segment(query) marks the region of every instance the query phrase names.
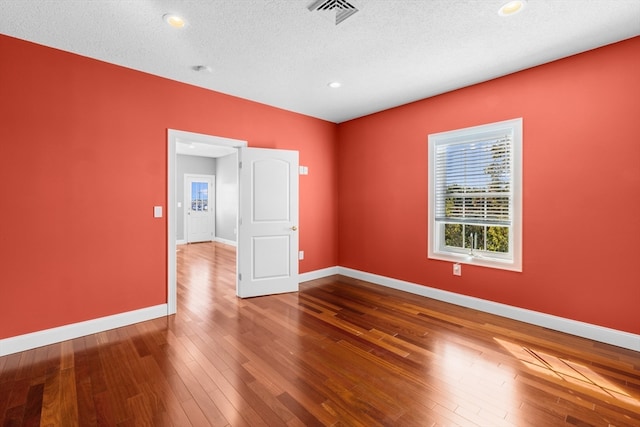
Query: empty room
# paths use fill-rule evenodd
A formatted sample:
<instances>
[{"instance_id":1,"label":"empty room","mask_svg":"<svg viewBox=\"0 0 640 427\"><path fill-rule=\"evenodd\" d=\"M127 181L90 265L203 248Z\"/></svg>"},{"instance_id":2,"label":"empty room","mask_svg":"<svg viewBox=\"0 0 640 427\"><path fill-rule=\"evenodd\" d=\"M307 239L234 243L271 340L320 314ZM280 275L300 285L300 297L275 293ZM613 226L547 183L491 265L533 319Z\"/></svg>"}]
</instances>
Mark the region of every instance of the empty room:
<instances>
[{"instance_id":1,"label":"empty room","mask_svg":"<svg viewBox=\"0 0 640 427\"><path fill-rule=\"evenodd\" d=\"M636 0L201 0L96 0L92 1L0 0L0 193L2 197L0 240L0 426L640 426L640 2Z\"/></svg>"}]
</instances>

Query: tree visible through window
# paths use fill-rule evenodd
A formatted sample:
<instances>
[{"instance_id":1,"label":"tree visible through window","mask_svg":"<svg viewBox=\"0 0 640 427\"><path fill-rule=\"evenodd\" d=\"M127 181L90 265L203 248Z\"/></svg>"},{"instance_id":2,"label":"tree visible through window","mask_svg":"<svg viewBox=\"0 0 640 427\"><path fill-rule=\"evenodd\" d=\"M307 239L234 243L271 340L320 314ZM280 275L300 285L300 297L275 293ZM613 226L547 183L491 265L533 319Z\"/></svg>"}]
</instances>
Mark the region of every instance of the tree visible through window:
<instances>
[{"instance_id":1,"label":"tree visible through window","mask_svg":"<svg viewBox=\"0 0 640 427\"><path fill-rule=\"evenodd\" d=\"M196 211L208 211L209 183L207 182L201 182L195 181L191 183L191 210Z\"/></svg>"},{"instance_id":2,"label":"tree visible through window","mask_svg":"<svg viewBox=\"0 0 640 427\"><path fill-rule=\"evenodd\" d=\"M521 161L520 154L522 120L517 119L508 121L429 136L430 175L429 192L429 256L433 258L520 270L520 204Z\"/></svg>"}]
</instances>

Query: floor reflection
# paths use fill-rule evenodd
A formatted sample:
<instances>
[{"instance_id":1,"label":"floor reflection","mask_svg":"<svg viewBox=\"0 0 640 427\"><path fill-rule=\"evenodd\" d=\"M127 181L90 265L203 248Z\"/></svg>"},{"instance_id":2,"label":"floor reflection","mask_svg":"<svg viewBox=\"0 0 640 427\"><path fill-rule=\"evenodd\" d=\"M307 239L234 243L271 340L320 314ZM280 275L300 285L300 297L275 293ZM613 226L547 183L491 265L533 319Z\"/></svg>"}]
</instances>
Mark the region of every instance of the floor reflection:
<instances>
[{"instance_id":1,"label":"floor reflection","mask_svg":"<svg viewBox=\"0 0 640 427\"><path fill-rule=\"evenodd\" d=\"M554 381L563 382L565 386L573 389L577 388L596 393L604 400L615 399L636 407L640 407L640 401L624 389L603 377L586 365L562 358L543 351L523 346L498 338L493 339L531 370L545 375Z\"/></svg>"}]
</instances>

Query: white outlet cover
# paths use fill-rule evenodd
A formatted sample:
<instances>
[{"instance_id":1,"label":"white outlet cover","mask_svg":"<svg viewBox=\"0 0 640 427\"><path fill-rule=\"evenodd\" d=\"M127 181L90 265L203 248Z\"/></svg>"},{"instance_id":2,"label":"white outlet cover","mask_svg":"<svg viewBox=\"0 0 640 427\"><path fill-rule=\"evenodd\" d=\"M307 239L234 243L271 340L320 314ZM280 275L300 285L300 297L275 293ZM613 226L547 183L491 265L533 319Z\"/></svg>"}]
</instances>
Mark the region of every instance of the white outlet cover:
<instances>
[{"instance_id":1,"label":"white outlet cover","mask_svg":"<svg viewBox=\"0 0 640 427\"><path fill-rule=\"evenodd\" d=\"M461 276L462 272L462 265L457 263L455 264L453 264L453 275L460 276Z\"/></svg>"}]
</instances>

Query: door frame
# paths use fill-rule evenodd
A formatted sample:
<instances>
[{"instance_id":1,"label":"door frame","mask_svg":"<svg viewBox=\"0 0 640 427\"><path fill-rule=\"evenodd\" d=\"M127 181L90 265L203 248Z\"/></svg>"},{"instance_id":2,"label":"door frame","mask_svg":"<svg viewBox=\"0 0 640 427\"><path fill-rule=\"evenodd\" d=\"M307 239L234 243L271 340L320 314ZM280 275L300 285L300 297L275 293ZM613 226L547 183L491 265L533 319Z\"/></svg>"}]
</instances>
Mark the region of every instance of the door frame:
<instances>
[{"instance_id":1,"label":"door frame","mask_svg":"<svg viewBox=\"0 0 640 427\"><path fill-rule=\"evenodd\" d=\"M166 218L167 226L167 315L175 314L177 310L177 265L176 248L177 250L176 237L177 230L176 217L177 203L176 196L177 172L176 168L177 158L177 142L194 142L212 145L219 145L227 147L232 147L236 149L248 146L247 141L172 129L167 129L167 181L166 185L167 196L166 200L167 206L166 210L167 214ZM240 189L240 183L238 179L238 192ZM237 286L237 276L236 278L236 288Z\"/></svg>"},{"instance_id":2,"label":"door frame","mask_svg":"<svg viewBox=\"0 0 640 427\"><path fill-rule=\"evenodd\" d=\"M191 190L188 186L188 178L203 178L211 181L211 192L209 195L209 204L214 206L209 210L209 214L212 215L212 222L211 226L212 232L212 236L211 241L215 240L215 236L216 229L215 225L216 219L216 199L215 201L216 194L215 181L216 175L204 174L184 173L184 190L183 197L184 195L183 222L183 231L184 239L188 244L189 242L188 230L189 232L188 222L190 217L188 205L192 202L189 199L191 194Z\"/></svg>"}]
</instances>

